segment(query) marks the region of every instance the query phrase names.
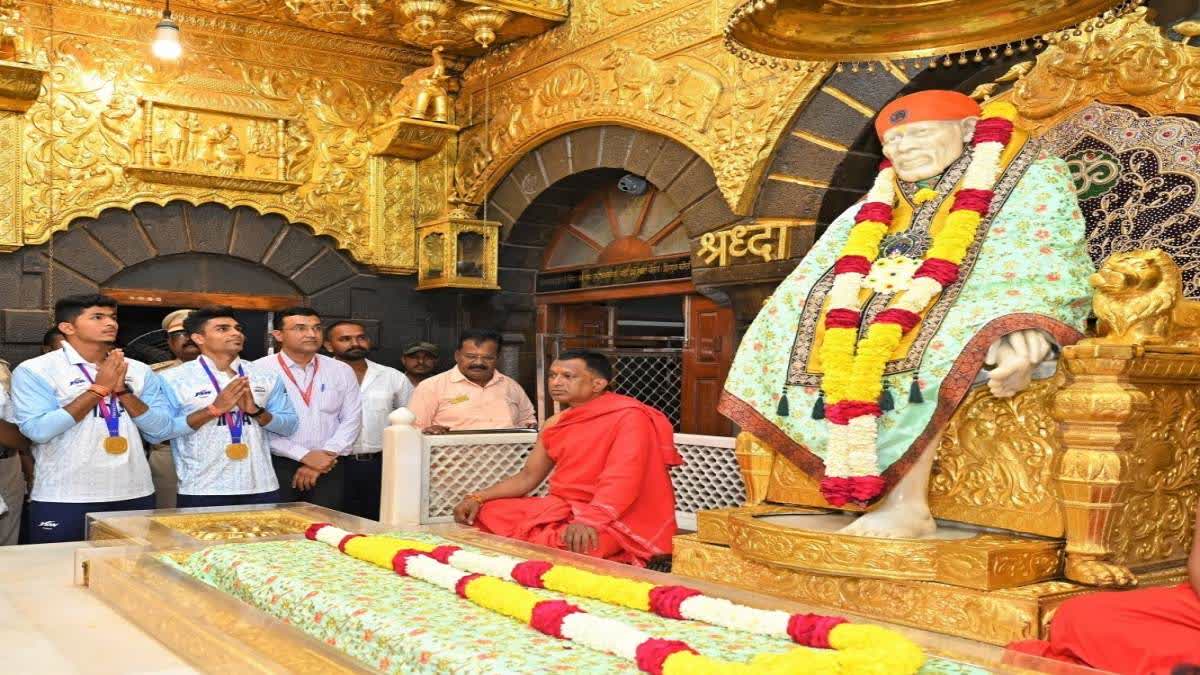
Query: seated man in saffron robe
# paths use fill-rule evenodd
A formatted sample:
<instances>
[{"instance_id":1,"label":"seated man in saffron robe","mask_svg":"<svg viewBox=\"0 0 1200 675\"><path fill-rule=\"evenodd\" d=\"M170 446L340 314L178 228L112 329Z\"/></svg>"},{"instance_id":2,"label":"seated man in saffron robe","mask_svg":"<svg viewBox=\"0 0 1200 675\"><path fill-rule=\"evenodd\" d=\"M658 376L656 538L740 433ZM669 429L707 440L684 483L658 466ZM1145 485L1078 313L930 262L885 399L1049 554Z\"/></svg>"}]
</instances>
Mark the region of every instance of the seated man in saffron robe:
<instances>
[{"instance_id":1,"label":"seated man in saffron robe","mask_svg":"<svg viewBox=\"0 0 1200 675\"><path fill-rule=\"evenodd\" d=\"M522 471L462 500L453 511L457 522L495 534L644 567L651 557L669 553L676 528L673 489L667 468L683 463L674 446L672 425L663 413L634 399L606 391L612 376L612 366L602 354L580 350L564 352L549 368L548 387L553 400L570 408L548 419ZM543 497L526 497L550 475L549 494Z\"/></svg>"},{"instance_id":2,"label":"seated man in saffron robe","mask_svg":"<svg viewBox=\"0 0 1200 675\"><path fill-rule=\"evenodd\" d=\"M1189 583L1130 591L1099 592L1067 600L1056 612L1052 621L1049 641L1031 640L1010 644L1011 650L1074 663L1116 673L1166 675L1184 664L1200 668L1200 509L1198 509L1192 548L1188 563Z\"/></svg>"}]
</instances>

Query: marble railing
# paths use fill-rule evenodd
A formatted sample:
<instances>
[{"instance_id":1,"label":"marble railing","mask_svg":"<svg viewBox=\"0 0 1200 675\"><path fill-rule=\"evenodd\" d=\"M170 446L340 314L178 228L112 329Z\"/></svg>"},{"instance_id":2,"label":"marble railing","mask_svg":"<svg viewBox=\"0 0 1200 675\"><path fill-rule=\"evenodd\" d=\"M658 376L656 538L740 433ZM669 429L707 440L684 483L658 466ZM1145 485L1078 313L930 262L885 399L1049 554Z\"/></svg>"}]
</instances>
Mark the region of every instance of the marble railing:
<instances>
[{"instance_id":1,"label":"marble railing","mask_svg":"<svg viewBox=\"0 0 1200 675\"><path fill-rule=\"evenodd\" d=\"M456 434L426 436L413 425L415 416L403 407L389 415L390 426L384 431L384 448L381 521L387 523L425 524L452 521L452 508L468 493L482 489L520 470L537 437L532 431ZM745 502L745 492L734 453L734 437L675 434L675 442L686 463L671 470L676 496L676 522L681 529L695 529L696 512L700 510L740 505ZM546 487L544 483L532 494L544 494Z\"/></svg>"}]
</instances>

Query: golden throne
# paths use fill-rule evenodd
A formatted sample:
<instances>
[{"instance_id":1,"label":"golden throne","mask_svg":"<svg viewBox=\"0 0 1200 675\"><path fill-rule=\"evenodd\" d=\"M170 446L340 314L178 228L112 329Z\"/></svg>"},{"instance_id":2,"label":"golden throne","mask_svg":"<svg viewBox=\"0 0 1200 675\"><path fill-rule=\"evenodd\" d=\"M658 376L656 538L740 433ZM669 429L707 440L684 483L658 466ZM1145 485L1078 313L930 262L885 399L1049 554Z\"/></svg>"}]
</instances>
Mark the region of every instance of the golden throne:
<instances>
[{"instance_id":1,"label":"golden throne","mask_svg":"<svg viewBox=\"0 0 1200 675\"><path fill-rule=\"evenodd\" d=\"M997 97L1011 101L1023 116L1019 123L1041 139L1049 151L1069 161L1088 227L1089 249L1098 266L1113 252L1160 248L1182 269L1180 305L1143 318L1147 303L1100 294L1108 337L1092 337L1063 350L1057 373L1011 399L995 399L984 386L971 393L947 426L930 482L930 502L934 517L978 528L971 536L956 540L883 540L796 529L770 523L770 515L827 507L814 480L751 435L741 434L736 451L747 489L746 506L699 513L697 534L676 537L674 567L677 573L724 582L854 613L998 644L1042 636L1055 607L1068 597L1100 588L1182 582L1200 490L1200 343L1177 330L1189 297L1200 297L1200 174L1200 124L1184 116L1200 113L1200 50L1167 39L1141 9L1104 28L1062 41L983 89L985 94L1014 79L1014 87Z\"/></svg>"}]
</instances>

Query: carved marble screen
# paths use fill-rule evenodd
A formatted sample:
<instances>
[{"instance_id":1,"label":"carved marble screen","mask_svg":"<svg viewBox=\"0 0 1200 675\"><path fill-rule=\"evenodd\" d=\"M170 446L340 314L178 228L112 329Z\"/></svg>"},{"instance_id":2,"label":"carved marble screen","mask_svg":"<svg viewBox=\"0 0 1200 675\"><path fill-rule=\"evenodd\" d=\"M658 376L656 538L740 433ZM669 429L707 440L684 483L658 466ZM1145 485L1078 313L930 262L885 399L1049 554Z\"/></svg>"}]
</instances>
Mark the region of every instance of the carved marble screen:
<instances>
[{"instance_id":1,"label":"carved marble screen","mask_svg":"<svg viewBox=\"0 0 1200 675\"><path fill-rule=\"evenodd\" d=\"M1190 119L1170 116L1146 116L1125 108L1094 103L1049 131L1044 138L1050 152L1067 160L1087 223L1089 253L1097 265L1112 253L1136 249L1159 248L1170 254L1182 270L1185 295L1200 299L1200 124Z\"/></svg>"}]
</instances>

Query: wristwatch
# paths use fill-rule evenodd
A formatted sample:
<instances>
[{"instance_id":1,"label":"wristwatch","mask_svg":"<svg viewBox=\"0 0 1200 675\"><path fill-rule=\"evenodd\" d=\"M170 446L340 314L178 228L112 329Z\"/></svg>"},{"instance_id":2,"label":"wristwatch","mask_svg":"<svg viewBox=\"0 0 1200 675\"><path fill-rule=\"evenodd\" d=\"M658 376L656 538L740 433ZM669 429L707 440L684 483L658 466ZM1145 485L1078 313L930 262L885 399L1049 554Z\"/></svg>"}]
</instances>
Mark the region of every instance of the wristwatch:
<instances>
[{"instance_id":1,"label":"wristwatch","mask_svg":"<svg viewBox=\"0 0 1200 675\"><path fill-rule=\"evenodd\" d=\"M265 408L260 407L254 412L245 412L246 415L252 418L257 418L261 416L265 412Z\"/></svg>"}]
</instances>

